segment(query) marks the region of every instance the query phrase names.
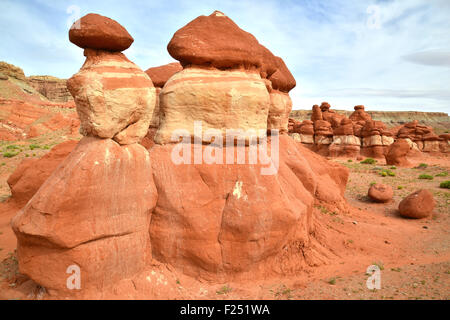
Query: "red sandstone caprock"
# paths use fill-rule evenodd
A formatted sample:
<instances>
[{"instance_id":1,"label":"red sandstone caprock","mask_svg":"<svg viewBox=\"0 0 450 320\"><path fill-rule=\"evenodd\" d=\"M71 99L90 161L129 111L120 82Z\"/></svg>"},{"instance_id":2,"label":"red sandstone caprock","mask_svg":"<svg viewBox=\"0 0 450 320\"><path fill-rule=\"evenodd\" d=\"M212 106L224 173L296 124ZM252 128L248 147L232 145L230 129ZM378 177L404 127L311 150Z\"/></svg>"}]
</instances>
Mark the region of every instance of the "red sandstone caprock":
<instances>
[{"instance_id":1,"label":"red sandstone caprock","mask_svg":"<svg viewBox=\"0 0 450 320\"><path fill-rule=\"evenodd\" d=\"M114 20L100 15L91 13L83 17L74 23L69 31L69 40L76 45L84 49L88 48L92 49L112 51L123 51L130 47L134 40L124 27Z\"/></svg>"},{"instance_id":2,"label":"red sandstone caprock","mask_svg":"<svg viewBox=\"0 0 450 320\"><path fill-rule=\"evenodd\" d=\"M182 70L183 69L180 63L178 62L173 62L175 63L171 63L164 65L150 68L145 71L152 81L154 86L160 88L162 88L169 79L176 73Z\"/></svg>"},{"instance_id":3,"label":"red sandstone caprock","mask_svg":"<svg viewBox=\"0 0 450 320\"><path fill-rule=\"evenodd\" d=\"M259 43L254 36L238 27L231 19L221 12L215 11L211 15L198 17L176 32L168 45L168 51L172 57L181 62L182 65L200 65L221 68L236 68L240 67L253 68L261 68L262 64L262 52Z\"/></svg>"}]
</instances>

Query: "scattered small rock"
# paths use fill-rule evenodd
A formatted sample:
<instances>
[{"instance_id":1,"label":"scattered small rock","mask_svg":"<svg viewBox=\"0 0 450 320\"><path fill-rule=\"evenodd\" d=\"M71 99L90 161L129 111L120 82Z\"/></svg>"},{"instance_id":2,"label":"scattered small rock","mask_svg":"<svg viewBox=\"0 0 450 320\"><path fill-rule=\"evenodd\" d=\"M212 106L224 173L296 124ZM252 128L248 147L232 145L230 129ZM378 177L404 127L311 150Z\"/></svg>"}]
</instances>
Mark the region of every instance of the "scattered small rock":
<instances>
[{"instance_id":1,"label":"scattered small rock","mask_svg":"<svg viewBox=\"0 0 450 320\"><path fill-rule=\"evenodd\" d=\"M405 217L418 219L427 217L431 215L435 206L435 201L431 192L425 189L421 189L411 194L402 200L399 205L399 214Z\"/></svg>"},{"instance_id":2,"label":"scattered small rock","mask_svg":"<svg viewBox=\"0 0 450 320\"><path fill-rule=\"evenodd\" d=\"M369 198L376 202L379 202L384 203L390 201L393 197L393 192L392 188L388 185L384 184L374 184L369 188L368 193Z\"/></svg>"}]
</instances>

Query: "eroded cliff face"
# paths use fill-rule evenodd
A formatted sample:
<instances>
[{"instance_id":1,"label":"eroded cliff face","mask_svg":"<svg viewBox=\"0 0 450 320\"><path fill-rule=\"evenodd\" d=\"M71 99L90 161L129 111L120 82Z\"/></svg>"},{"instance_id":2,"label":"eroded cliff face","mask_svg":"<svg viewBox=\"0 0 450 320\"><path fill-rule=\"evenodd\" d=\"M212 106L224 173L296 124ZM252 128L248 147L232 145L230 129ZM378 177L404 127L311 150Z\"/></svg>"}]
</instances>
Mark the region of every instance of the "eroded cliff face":
<instances>
[{"instance_id":1,"label":"eroded cliff face","mask_svg":"<svg viewBox=\"0 0 450 320\"><path fill-rule=\"evenodd\" d=\"M68 90L66 84L67 80L49 76L34 76L26 77L24 72L21 68L5 62L0 62L0 98L8 99L21 100L37 99L40 100L58 103L63 103L73 101L73 99Z\"/></svg>"},{"instance_id":2,"label":"eroded cliff face","mask_svg":"<svg viewBox=\"0 0 450 320\"><path fill-rule=\"evenodd\" d=\"M41 95L45 96L49 100L55 102L66 102L74 100L67 88L67 80L54 77L50 76L32 76L27 78L29 84L38 91Z\"/></svg>"},{"instance_id":3,"label":"eroded cliff face","mask_svg":"<svg viewBox=\"0 0 450 320\"><path fill-rule=\"evenodd\" d=\"M448 114L443 112L430 112L402 111L369 111L365 111L371 116L373 120L384 122L389 128L400 126L412 121L418 120L420 124L433 127L434 131L438 134L444 133L446 131L450 131L450 118ZM290 115L290 118L300 121L311 119L312 110L293 110ZM353 113L353 111L341 110L335 110L335 111L348 117Z\"/></svg>"}]
</instances>

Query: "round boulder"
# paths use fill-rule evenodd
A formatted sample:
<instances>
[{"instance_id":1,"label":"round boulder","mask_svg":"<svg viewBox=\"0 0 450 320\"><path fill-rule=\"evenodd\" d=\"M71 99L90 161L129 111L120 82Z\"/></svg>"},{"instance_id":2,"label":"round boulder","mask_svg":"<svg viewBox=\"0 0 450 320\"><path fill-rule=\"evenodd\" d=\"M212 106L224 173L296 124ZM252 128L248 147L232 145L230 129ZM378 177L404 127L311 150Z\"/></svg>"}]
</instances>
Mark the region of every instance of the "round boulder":
<instances>
[{"instance_id":1,"label":"round boulder","mask_svg":"<svg viewBox=\"0 0 450 320\"><path fill-rule=\"evenodd\" d=\"M427 190L421 189L411 194L402 200L399 205L399 212L401 216L409 218L413 218L418 219L427 217L431 215L433 210L435 206L435 201L431 192Z\"/></svg>"},{"instance_id":2,"label":"round boulder","mask_svg":"<svg viewBox=\"0 0 450 320\"><path fill-rule=\"evenodd\" d=\"M369 198L374 201L383 203L387 202L391 200L393 196L393 191L391 186L384 184L374 184L369 188L368 193Z\"/></svg>"}]
</instances>

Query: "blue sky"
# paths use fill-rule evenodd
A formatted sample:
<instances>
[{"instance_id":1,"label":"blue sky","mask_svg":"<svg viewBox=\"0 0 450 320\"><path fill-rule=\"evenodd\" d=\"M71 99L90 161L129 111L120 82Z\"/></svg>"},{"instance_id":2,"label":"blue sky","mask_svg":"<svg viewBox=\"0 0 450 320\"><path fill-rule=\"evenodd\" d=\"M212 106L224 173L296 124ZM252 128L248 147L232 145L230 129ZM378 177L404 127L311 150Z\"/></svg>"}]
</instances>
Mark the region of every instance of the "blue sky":
<instances>
[{"instance_id":1,"label":"blue sky","mask_svg":"<svg viewBox=\"0 0 450 320\"><path fill-rule=\"evenodd\" d=\"M174 61L167 52L166 47L174 32L199 15L208 15L217 9L225 13L243 29L251 33L275 54L283 58L297 81L297 86L291 93L295 109L310 109L312 105L325 101L330 102L333 108L352 110L354 105L364 104L368 110L439 111L450 113L450 0L407 0L388 1L364 0L304 1L284 0L222 0L218 1L180 0L175 1L149 0L18 0L0 0L0 60L22 67L27 75L52 75L66 79L78 71L84 60L82 50L68 41L68 25L78 13L82 16L91 12L98 13L114 19L126 27L135 40L131 48L125 51L126 55L143 69Z\"/></svg>"}]
</instances>

